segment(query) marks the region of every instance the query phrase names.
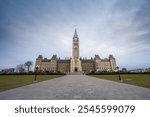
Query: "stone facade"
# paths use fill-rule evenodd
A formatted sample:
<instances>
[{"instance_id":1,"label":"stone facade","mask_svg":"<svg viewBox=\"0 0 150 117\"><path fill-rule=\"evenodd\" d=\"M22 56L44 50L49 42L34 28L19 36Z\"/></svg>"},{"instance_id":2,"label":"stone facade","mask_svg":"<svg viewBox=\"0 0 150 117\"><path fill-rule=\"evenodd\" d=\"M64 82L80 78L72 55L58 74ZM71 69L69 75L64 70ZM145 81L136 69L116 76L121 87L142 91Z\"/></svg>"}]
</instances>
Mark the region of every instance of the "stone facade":
<instances>
[{"instance_id":1,"label":"stone facade","mask_svg":"<svg viewBox=\"0 0 150 117\"><path fill-rule=\"evenodd\" d=\"M100 55L95 55L95 57L90 59L85 58L81 58L79 52L79 37L78 37L76 29L75 28L75 32L73 37L72 50L72 58L68 58L62 59L58 58L57 55L53 55L50 59L45 58L41 55L40 54L36 60L35 66L37 66L38 64L39 69L37 69L41 72L62 72L66 73L71 72L90 72L94 71L97 72L101 72L105 71L110 72L115 71L116 67L116 61L112 54L108 56L110 57L103 59L102 59L98 56Z\"/></svg>"}]
</instances>

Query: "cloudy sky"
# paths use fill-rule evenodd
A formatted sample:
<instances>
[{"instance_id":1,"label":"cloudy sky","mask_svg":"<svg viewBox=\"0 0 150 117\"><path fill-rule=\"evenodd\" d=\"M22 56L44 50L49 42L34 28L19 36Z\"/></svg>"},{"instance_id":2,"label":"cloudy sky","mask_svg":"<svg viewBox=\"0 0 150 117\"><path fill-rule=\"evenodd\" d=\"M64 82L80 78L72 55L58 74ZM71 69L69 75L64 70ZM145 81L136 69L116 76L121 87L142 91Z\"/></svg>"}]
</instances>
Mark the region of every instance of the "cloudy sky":
<instances>
[{"instance_id":1,"label":"cloudy sky","mask_svg":"<svg viewBox=\"0 0 150 117\"><path fill-rule=\"evenodd\" d=\"M52 54L57 54L57 56L63 58L67 57L71 57L72 47L72 38L74 33L75 25L80 39L80 56L89 58L94 57L95 54L99 54L101 58L106 58L109 54L113 54L117 61L117 65L121 67L125 67L129 69L150 67L150 0L0 0L0 68L16 67L16 65L23 63L29 60L35 62L36 57L40 54L47 58L51 58Z\"/></svg>"}]
</instances>

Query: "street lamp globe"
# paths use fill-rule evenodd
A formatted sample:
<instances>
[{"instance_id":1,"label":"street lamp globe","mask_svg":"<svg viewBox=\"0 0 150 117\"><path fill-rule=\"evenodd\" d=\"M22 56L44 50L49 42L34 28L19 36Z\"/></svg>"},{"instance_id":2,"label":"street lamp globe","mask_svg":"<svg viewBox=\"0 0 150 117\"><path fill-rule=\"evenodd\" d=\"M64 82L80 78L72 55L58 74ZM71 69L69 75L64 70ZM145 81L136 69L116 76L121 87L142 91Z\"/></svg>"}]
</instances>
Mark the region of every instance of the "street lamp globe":
<instances>
[{"instance_id":1,"label":"street lamp globe","mask_svg":"<svg viewBox=\"0 0 150 117\"><path fill-rule=\"evenodd\" d=\"M117 65L116 69L119 70L119 67Z\"/></svg>"},{"instance_id":2,"label":"street lamp globe","mask_svg":"<svg viewBox=\"0 0 150 117\"><path fill-rule=\"evenodd\" d=\"M40 69L39 68L39 65L36 65L36 70Z\"/></svg>"}]
</instances>

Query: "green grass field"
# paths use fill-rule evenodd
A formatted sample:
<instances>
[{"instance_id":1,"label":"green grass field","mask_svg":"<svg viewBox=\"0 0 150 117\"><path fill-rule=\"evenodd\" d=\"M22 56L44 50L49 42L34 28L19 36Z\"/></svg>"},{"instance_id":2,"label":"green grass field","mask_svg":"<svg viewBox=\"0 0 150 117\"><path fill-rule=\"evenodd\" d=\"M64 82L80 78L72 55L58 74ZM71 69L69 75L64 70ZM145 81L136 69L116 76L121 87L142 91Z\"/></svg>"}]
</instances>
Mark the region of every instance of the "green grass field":
<instances>
[{"instance_id":1,"label":"green grass field","mask_svg":"<svg viewBox=\"0 0 150 117\"><path fill-rule=\"evenodd\" d=\"M32 84L34 79L35 75L0 75L0 92L6 90L18 87L24 86L30 84ZM37 81L40 82L45 80L49 80L55 78L57 78L64 75L38 75L37 77Z\"/></svg>"},{"instance_id":2,"label":"green grass field","mask_svg":"<svg viewBox=\"0 0 150 117\"><path fill-rule=\"evenodd\" d=\"M150 74L123 74L122 73L121 78L123 80L123 84L124 83L140 86L143 87L150 88ZM118 77L118 75L92 75L92 76L103 79L115 81L119 82Z\"/></svg>"}]
</instances>

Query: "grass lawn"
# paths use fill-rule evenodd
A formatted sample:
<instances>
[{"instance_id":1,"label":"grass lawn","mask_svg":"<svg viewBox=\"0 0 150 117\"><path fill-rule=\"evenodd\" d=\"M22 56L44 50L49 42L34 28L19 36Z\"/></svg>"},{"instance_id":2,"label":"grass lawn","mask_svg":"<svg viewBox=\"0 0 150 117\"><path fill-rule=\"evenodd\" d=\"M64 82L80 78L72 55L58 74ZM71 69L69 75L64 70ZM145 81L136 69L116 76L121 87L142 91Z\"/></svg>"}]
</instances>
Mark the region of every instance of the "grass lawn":
<instances>
[{"instance_id":1,"label":"grass lawn","mask_svg":"<svg viewBox=\"0 0 150 117\"><path fill-rule=\"evenodd\" d=\"M0 92L6 90L14 88L19 87L30 84L32 84L34 79L35 75L0 75ZM49 80L55 78L57 78L64 75L38 75L37 77L37 81L40 82L45 80Z\"/></svg>"},{"instance_id":2,"label":"grass lawn","mask_svg":"<svg viewBox=\"0 0 150 117\"><path fill-rule=\"evenodd\" d=\"M150 88L150 74L123 74L122 73L121 78L123 80L123 84L124 83L140 86L143 87ZM92 76L103 79L115 81L119 82L118 79L118 75L92 75Z\"/></svg>"}]
</instances>

